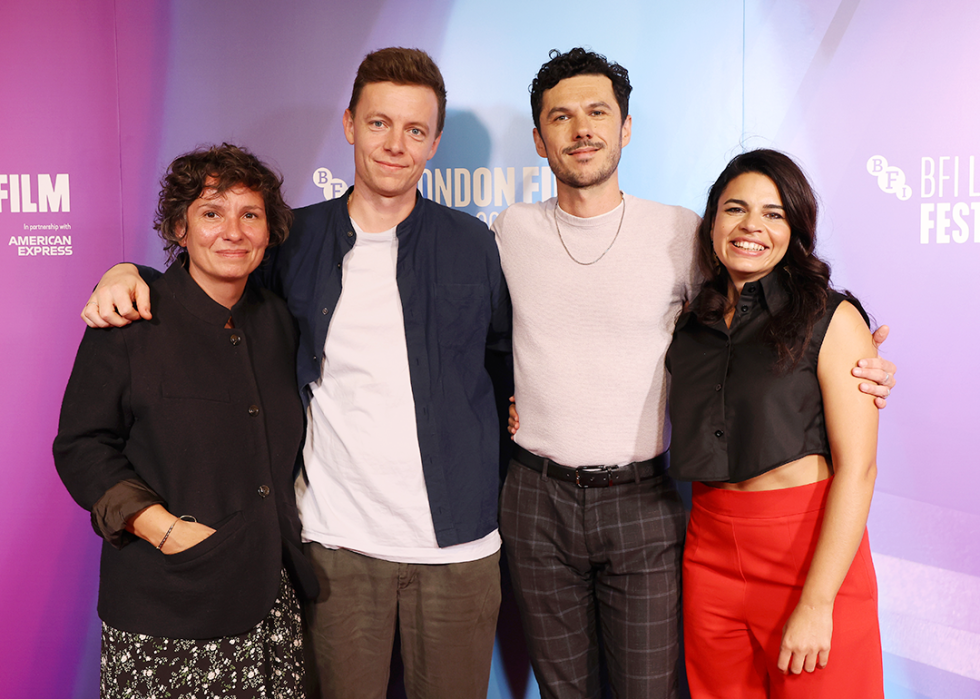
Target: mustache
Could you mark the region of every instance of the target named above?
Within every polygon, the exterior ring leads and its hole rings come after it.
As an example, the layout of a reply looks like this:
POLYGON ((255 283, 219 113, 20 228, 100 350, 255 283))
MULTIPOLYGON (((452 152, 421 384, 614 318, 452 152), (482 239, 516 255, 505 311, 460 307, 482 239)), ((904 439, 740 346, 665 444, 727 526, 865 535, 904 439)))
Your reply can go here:
POLYGON ((605 147, 604 143, 596 141, 581 141, 562 150, 562 154, 568 155, 574 153, 574 152, 583 148, 593 148, 597 150, 601 150, 605 147))

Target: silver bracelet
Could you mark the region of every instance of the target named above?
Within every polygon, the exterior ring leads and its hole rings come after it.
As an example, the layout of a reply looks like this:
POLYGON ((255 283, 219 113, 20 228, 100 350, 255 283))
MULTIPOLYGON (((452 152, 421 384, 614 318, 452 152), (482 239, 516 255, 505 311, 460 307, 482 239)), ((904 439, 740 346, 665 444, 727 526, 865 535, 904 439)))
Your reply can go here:
POLYGON ((157 550, 161 550, 173 530, 176 523, 183 518, 179 517, 174 520, 160 542, 156 547, 157 550))

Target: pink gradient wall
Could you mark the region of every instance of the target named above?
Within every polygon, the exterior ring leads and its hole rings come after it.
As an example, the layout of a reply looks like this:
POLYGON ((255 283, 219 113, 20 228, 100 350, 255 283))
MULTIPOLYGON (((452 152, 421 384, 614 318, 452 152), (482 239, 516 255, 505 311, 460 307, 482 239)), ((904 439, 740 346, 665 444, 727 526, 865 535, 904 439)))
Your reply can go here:
MULTIPOLYGON (((971 363, 979 337, 973 280, 980 258, 980 87, 972 66, 980 6, 963 0, 928 5, 910 0, 695 0, 687 3, 624 1, 611 13, 579 0, 556 8, 507 0, 489 6, 477 0, 368 0, 355 6, 306 0, 281 6, 254 0, 141 0, 36 0, 0 8, 0 338, 0 475, 0 698, 96 697, 100 626, 95 611, 99 541, 56 477, 50 454, 62 394, 82 330, 79 308, 101 272, 119 259, 162 265, 161 247, 150 226, 159 177, 170 159, 204 142, 239 141, 283 170, 290 203, 304 206, 329 194, 314 177, 320 167, 339 180, 352 181, 352 157, 339 125, 356 67, 365 52, 386 45, 420 46, 434 55, 447 77, 450 109, 442 145, 427 175, 466 172, 470 182, 479 167, 512 179, 516 201, 546 195, 547 172, 533 149, 526 87, 550 49, 587 45, 628 67, 633 78, 633 142, 624 150, 621 182, 631 194, 702 209, 705 190, 728 158, 743 147, 774 146, 793 154, 807 167, 823 199, 819 249, 834 265, 836 283, 858 295, 879 321, 894 328, 885 353, 900 365, 900 387, 881 419, 878 486, 869 527, 878 570, 888 699, 980 697, 980 468, 970 442, 980 381, 971 363)), ((537 697, 526 667, 509 667, 507 649, 520 641, 514 628, 499 637, 490 697, 537 697)), ((456 192, 450 202, 486 219, 503 207, 481 207, 456 192)))

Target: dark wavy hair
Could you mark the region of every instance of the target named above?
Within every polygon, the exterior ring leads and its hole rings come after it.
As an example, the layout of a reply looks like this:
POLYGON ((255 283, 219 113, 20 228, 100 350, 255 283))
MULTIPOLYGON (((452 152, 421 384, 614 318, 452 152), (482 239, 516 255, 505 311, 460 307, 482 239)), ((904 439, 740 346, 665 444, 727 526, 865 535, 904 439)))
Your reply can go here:
POLYGON ((421 50, 398 47, 391 47, 375 51, 367 55, 359 66, 354 82, 348 108, 353 115, 365 84, 389 82, 399 85, 415 85, 432 88, 437 98, 438 104, 438 120, 436 136, 441 134, 445 125, 447 93, 443 77, 437 65, 427 53, 421 50))
POLYGON ((788 302, 773 315, 764 333, 764 341, 777 353, 777 367, 796 366, 810 340, 813 326, 825 311, 829 288, 830 266, 814 254, 818 206, 815 193, 802 169, 788 156, 775 150, 759 149, 737 155, 731 160, 710 189, 703 218, 697 230, 697 262, 705 281, 691 309, 702 323, 711 324, 721 320, 734 303, 729 295, 730 279, 727 269, 719 263, 715 255, 711 234, 722 194, 731 181, 743 174, 758 173, 768 177, 778 189, 791 235, 787 251, 774 271, 787 294, 788 302))
POLYGON ((624 122, 629 113, 629 97, 632 89, 627 69, 616 63, 611 63, 602 55, 577 47, 565 53, 553 48, 549 53, 550 60, 543 64, 529 87, 532 116, 535 128, 540 129, 540 120, 544 92, 554 87, 562 80, 580 75, 603 75, 611 80, 614 92, 621 114, 621 118, 624 122))
POLYGON ((282 177, 245 149, 228 143, 221 145, 198 149, 180 156, 172 162, 163 178, 154 220, 154 227, 163 239, 169 262, 180 252, 181 231, 186 234, 187 212, 190 205, 207 189, 213 189, 218 195, 238 186, 243 186, 260 194, 263 198, 269 230, 269 248, 286 241, 294 215, 282 196, 282 177))

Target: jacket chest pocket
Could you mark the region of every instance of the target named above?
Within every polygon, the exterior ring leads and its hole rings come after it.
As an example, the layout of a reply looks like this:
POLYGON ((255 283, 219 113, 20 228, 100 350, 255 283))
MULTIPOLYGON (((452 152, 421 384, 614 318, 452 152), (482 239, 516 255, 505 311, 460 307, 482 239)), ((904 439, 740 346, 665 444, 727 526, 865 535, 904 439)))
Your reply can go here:
POLYGON ((489 291, 485 286, 476 284, 437 284, 436 289, 436 317, 438 324, 438 335, 441 346, 450 347, 461 347, 478 342, 481 347, 485 344, 489 325, 489 291))

